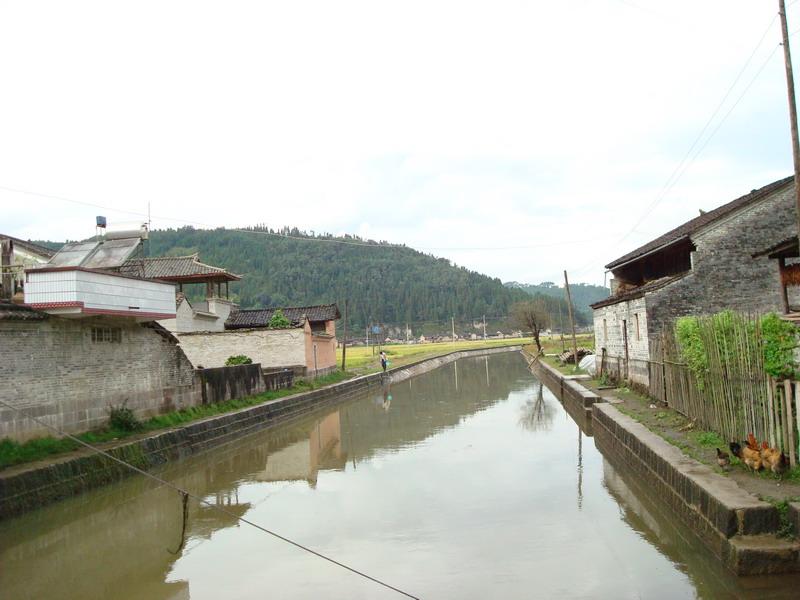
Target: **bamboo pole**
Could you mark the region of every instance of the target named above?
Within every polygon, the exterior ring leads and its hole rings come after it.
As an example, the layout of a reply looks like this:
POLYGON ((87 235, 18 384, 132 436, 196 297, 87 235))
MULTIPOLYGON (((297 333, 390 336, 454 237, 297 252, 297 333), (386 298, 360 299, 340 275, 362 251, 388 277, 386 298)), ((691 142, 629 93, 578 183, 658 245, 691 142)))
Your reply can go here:
POLYGON ((768 404, 769 424, 770 428, 769 435, 769 444, 772 448, 777 446, 777 436, 775 414, 774 408, 775 400, 775 383, 771 376, 768 380, 768 404))
POLYGON ((790 379, 785 379, 784 384, 785 417, 787 434, 787 442, 788 444, 790 465, 793 469, 796 465, 795 441, 794 436, 794 421, 792 413, 792 387, 790 379))

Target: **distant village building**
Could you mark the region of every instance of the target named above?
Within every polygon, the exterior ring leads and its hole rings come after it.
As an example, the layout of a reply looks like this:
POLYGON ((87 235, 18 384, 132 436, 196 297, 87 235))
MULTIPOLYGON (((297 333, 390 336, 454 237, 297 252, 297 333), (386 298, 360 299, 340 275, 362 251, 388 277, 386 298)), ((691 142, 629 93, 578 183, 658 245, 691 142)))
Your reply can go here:
POLYGON ((619 358, 627 366, 630 379, 645 385, 649 383, 647 364, 656 340, 664 328, 680 316, 710 314, 727 309, 761 313, 772 311, 784 313, 798 301, 798 287, 785 287, 775 258, 783 264, 797 256, 775 242, 788 239, 796 233, 796 218, 793 181, 791 177, 772 183, 713 210, 706 212, 606 265, 613 275, 610 298, 592 304, 596 347, 610 356, 619 358))

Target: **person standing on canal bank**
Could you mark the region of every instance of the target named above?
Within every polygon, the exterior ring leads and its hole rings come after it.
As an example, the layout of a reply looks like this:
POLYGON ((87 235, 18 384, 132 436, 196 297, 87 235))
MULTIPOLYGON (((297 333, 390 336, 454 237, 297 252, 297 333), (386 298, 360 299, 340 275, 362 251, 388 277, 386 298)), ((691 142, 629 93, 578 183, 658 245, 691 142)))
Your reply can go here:
POLYGON ((380 354, 380 361, 382 369, 384 373, 386 372, 388 363, 388 359, 386 354, 385 351, 381 351, 380 354))

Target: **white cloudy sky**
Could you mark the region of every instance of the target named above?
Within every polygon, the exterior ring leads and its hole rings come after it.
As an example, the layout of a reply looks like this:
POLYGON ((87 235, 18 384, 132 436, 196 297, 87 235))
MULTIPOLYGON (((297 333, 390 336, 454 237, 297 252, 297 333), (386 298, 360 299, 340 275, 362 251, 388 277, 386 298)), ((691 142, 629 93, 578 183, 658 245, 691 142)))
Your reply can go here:
MULTIPOLYGON (((130 221, 151 206, 154 228, 194 222, 211 226, 290 225, 309 230, 356 234, 408 244, 505 280, 560 280, 566 267, 575 281, 603 282, 603 264, 689 218, 790 173, 792 162, 776 0, 713 0, 435 1, 268 1, 0 2, 0 232, 25 238, 74 239, 92 235, 95 214, 105 214, 111 222, 130 221), (665 186, 756 47, 755 55, 694 151, 702 150, 665 195, 665 186)), ((790 31, 800 30, 800 6, 789 0, 790 31)))

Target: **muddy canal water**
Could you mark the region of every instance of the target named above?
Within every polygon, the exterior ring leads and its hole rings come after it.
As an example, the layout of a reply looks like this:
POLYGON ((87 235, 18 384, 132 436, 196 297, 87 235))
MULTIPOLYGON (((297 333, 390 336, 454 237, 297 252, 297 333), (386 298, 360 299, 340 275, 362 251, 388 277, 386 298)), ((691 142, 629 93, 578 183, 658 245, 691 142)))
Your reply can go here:
POLYGON ((403 597, 236 520, 239 515, 422 598, 650 598, 797 597, 797 578, 737 579, 725 571, 629 474, 615 470, 569 417, 554 396, 532 376, 517 353, 466 359, 346 402, 301 423, 261 433, 161 469, 157 474, 223 508, 225 512, 189 501, 185 544, 181 546, 182 498, 171 489, 138 476, 0 524, 0 597, 5 598, 229 599, 238 598, 398 598, 403 597))

